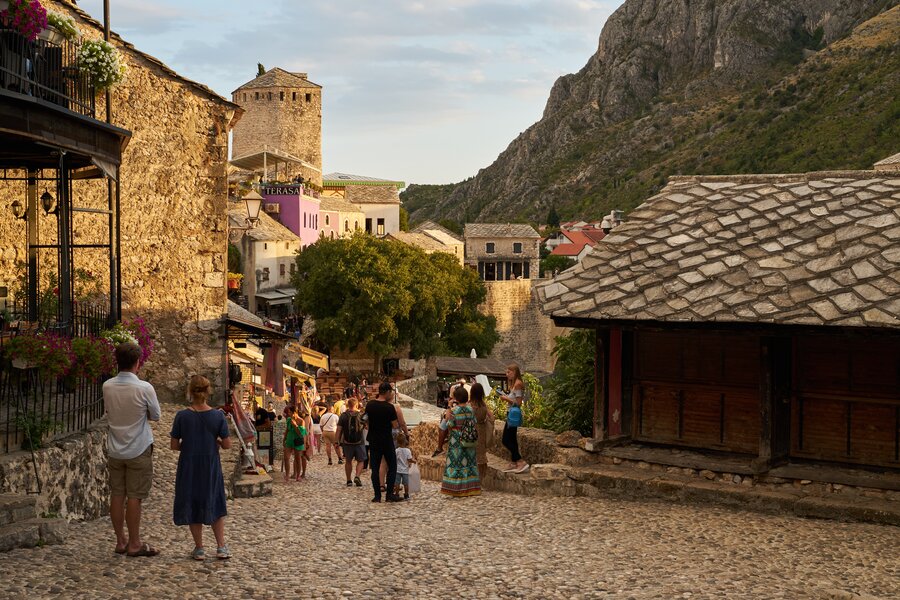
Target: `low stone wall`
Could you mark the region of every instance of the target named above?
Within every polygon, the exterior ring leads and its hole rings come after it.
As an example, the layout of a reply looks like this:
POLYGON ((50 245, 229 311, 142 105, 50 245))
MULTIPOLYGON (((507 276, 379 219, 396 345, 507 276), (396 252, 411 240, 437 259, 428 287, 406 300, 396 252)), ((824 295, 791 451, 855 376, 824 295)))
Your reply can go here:
POLYGON ((418 400, 426 401, 428 392, 428 379, 426 375, 419 376, 397 382, 396 387, 398 392, 418 400))
MULTIPOLYGON (((52 513, 70 520, 84 520, 98 518, 107 514, 109 498, 106 451, 107 423, 104 418, 94 424, 86 431, 55 440, 48 447, 35 451, 35 460, 42 487, 41 494, 37 496, 36 510, 38 515, 52 513)), ((0 493, 24 494, 38 490, 31 453, 21 451, 0 456, 0 493)))

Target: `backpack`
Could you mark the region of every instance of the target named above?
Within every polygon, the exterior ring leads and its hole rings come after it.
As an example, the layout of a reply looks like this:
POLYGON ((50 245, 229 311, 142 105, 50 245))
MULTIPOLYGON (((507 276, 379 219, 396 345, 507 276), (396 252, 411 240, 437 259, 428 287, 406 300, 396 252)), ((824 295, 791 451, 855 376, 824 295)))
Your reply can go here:
POLYGON ((470 413, 463 424, 460 433, 460 443, 465 447, 470 447, 474 446, 478 438, 477 426, 475 418, 470 409, 467 413, 470 413))
POLYGON ((357 411, 356 413, 348 413, 347 426, 346 431, 343 432, 343 443, 350 444, 359 444, 363 442, 363 432, 364 428, 361 413, 357 411))

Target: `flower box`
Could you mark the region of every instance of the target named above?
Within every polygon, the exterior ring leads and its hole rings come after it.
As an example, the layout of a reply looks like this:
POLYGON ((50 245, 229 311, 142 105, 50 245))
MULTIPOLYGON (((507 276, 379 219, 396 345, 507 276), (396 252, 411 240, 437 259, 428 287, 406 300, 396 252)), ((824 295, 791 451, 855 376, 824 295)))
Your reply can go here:
POLYGON ((65 36, 59 31, 53 27, 48 27, 42 31, 38 34, 38 38, 48 42, 55 45, 59 45, 65 40, 65 36))
POLYGON ((36 365, 24 359, 14 358, 12 361, 12 367, 19 369, 27 369, 34 368, 36 365))

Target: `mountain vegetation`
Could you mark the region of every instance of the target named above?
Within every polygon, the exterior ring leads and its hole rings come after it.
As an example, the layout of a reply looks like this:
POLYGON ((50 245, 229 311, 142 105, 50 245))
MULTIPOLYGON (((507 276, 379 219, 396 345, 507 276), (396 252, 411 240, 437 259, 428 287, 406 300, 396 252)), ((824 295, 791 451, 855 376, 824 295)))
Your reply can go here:
POLYGON ((411 184, 402 196, 413 223, 429 218, 463 222, 479 220, 544 221, 551 210, 561 219, 597 219, 615 208, 629 210, 661 189, 670 175, 787 172, 870 168, 873 162, 900 151, 900 8, 895 0, 736 0, 729 2, 673 0, 627 0, 610 18, 601 35, 598 51, 579 73, 560 78, 553 87, 542 119, 514 140, 494 163, 462 183, 435 186, 411 184))

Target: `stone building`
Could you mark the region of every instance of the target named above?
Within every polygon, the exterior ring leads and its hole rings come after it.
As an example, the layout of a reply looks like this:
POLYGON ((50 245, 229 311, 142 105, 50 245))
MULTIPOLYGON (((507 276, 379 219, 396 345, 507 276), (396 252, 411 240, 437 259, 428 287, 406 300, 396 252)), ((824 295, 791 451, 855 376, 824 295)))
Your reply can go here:
POLYGON ((323 196, 343 198, 359 207, 365 215, 364 228, 366 232, 380 237, 400 230, 400 205, 399 190, 405 187, 405 182, 387 180, 370 177, 340 173, 330 173, 324 177, 323 196))
POLYGON ((464 234, 465 242, 465 264, 478 271, 481 278, 486 281, 494 281, 537 278, 539 273, 540 235, 528 224, 473 223, 465 224, 464 234))
MULTIPOLYGON (((239 247, 243 263, 242 293, 247 297, 247 309, 254 314, 262 314, 274 320, 293 312, 291 304, 296 291, 291 287, 291 279, 296 269, 296 257, 301 248, 301 239, 289 229, 262 211, 256 226, 246 231, 241 238, 239 247)), ((233 227, 243 227, 246 219, 246 212, 241 202, 233 202, 228 214, 233 227)))
POLYGON ((444 227, 431 221, 426 221, 413 228, 409 233, 419 234, 423 234, 439 242, 444 246, 452 250, 452 253, 459 259, 460 263, 464 265, 464 249, 465 245, 463 239, 444 227))
POLYGON ((463 244, 447 243, 447 241, 424 233, 419 233, 399 231, 385 235, 386 239, 391 239, 411 245, 419 248, 427 254, 431 254, 435 252, 442 252, 452 255, 463 265, 463 244))
POLYGON ((232 156, 237 158, 256 153, 266 148, 282 151, 301 160, 300 164, 289 162, 284 165, 297 172, 288 175, 299 175, 321 187, 322 181, 322 87, 308 80, 306 73, 292 73, 277 67, 269 70, 236 89, 232 94, 233 102, 246 111, 239 125, 234 128, 232 143, 232 156))
POLYGON ((729 472, 806 479, 812 464, 847 480, 842 465, 859 465, 884 472, 900 467, 900 164, 894 169, 796 174, 673 177, 660 193, 644 202, 579 264, 536 289, 544 310, 559 325, 596 330, 595 436, 633 443, 642 453, 646 443, 715 452, 702 465, 720 464, 726 457, 735 465, 729 472))
POLYGON ((335 197, 322 197, 320 204, 319 231, 321 236, 332 239, 351 236, 353 232, 361 229, 365 222, 365 215, 359 207, 341 198, 335 197))
MULTIPOLYGON (((127 79, 112 91, 112 122, 133 135, 121 158, 121 254, 122 309, 125 317, 143 317, 156 341, 156 350, 141 374, 155 385, 161 399, 181 399, 190 374, 205 373, 220 391, 225 370, 222 340, 217 337, 226 301, 226 169, 228 133, 244 111, 204 86, 183 77, 113 33, 110 42, 121 52, 128 69, 127 79)), ((21 221, 14 219, 5 205, 0 212, 0 286, 14 291, 23 279, 17 263, 25 258, 25 237, 21 221)), ((71 1, 43 1, 46 9, 72 16, 85 38, 102 38, 102 25, 71 1)), ((106 181, 74 181, 80 208, 103 209, 106 205, 106 181)), ((75 255, 75 267, 91 271, 108 283, 108 260, 86 247, 75 255)), ((80 243, 101 243, 89 213, 76 213, 73 218, 80 243)), ((22 196, 24 188, 12 182, 3 185, 3 198, 22 196)), ((56 230, 54 215, 41 216, 42 233, 56 230)), ((104 97, 98 96, 97 115, 105 114, 104 97)))

